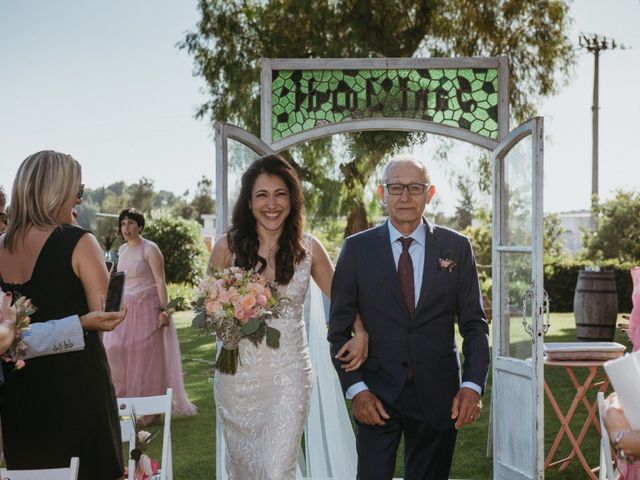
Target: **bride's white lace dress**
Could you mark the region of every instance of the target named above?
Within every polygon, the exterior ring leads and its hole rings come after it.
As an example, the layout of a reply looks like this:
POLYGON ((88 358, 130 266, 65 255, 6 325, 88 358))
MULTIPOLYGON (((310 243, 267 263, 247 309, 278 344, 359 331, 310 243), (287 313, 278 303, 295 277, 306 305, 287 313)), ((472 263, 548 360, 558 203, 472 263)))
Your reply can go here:
POLYGON ((258 347, 243 339, 240 344, 240 361, 236 375, 215 374, 214 388, 218 421, 222 430, 226 447, 224 452, 226 472, 228 480, 294 480, 302 432, 308 416, 312 384, 312 371, 304 320, 304 304, 309 284, 311 264, 310 235, 305 234, 304 239, 307 255, 295 268, 295 273, 289 284, 278 287, 278 295, 286 299, 280 317, 271 321, 271 325, 281 331, 279 349, 268 348, 264 342, 258 347))

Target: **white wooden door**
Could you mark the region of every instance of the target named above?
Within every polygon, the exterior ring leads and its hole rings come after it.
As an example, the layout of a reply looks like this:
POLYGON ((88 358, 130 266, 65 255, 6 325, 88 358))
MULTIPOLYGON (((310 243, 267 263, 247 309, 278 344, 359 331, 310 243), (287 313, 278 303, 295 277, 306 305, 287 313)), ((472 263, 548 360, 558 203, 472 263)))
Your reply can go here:
POLYGON ((507 135, 493 151, 493 184, 494 188, 492 265, 493 323, 492 329, 493 343, 492 375, 493 451, 494 479, 515 480, 543 479, 544 475, 543 466, 543 341, 545 328, 544 317, 545 304, 543 282, 543 118, 537 117, 524 123, 507 135))

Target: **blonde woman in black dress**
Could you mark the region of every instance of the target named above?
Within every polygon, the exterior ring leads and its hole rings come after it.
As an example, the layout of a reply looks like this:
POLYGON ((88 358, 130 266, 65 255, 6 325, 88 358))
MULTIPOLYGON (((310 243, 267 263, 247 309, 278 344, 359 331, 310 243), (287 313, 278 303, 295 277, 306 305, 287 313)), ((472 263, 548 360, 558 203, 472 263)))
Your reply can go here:
MULTIPOLYGON (((118 412, 112 383, 104 349, 97 333, 88 330, 85 334, 85 350, 65 354, 31 359, 25 368, 15 371, 12 364, 3 364, 5 383, 0 392, 0 413, 7 466, 11 469, 32 469, 68 466, 71 456, 80 457, 80 480, 115 480, 123 477, 123 465, 118 412)), ((83 189, 80 164, 69 155, 51 151, 43 151, 30 156, 20 166, 13 185, 7 232, 0 242, 0 288, 27 296, 39 309, 31 318, 32 323, 101 309, 108 282, 108 275, 98 242, 90 233, 74 225, 71 212, 74 205, 81 203, 83 189)))

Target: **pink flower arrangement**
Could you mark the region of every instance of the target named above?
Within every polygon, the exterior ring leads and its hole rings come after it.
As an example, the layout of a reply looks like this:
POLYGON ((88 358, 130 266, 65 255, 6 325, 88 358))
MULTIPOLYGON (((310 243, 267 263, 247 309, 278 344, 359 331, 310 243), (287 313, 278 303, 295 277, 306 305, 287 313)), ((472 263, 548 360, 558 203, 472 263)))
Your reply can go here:
POLYGON ((230 267, 223 270, 214 272, 201 281, 195 308, 196 315, 192 325, 206 333, 214 333, 222 343, 222 349, 216 362, 216 368, 223 373, 236 374, 240 340, 246 338, 258 345, 266 338, 267 345, 273 348, 279 348, 280 332, 267 324, 267 320, 277 316, 276 308, 279 302, 263 276, 252 270, 244 270, 238 267, 230 267))
POLYGON ((11 303, 12 295, 8 293, 2 295, 0 307, 0 320, 4 327, 8 322, 10 326, 6 332, 2 331, 0 335, 12 336, 11 330, 15 329, 15 337, 5 352, 2 352, 1 360, 5 362, 14 362, 16 371, 22 369, 26 364, 24 358, 26 355, 27 347, 23 339, 24 333, 30 329, 30 316, 37 311, 30 300, 23 296, 16 294, 16 299, 12 306, 11 303))
POLYGON ((449 272, 451 272, 455 266, 455 263, 450 259, 444 259, 440 258, 439 260, 439 264, 440 270, 444 271, 445 270, 449 272))
POLYGON ((135 411, 132 406, 131 419, 135 433, 135 444, 130 452, 130 458, 134 460, 136 469, 132 476, 129 475, 128 469, 125 469, 125 478, 132 480, 143 480, 150 479, 159 472, 160 463, 148 456, 146 452, 150 444, 161 431, 158 428, 151 433, 147 431, 138 429, 138 423, 135 411))
POLYGON ((440 257, 438 259, 438 271, 446 271, 451 273, 457 265, 456 262, 457 260, 455 255, 449 248, 440 253, 440 257))

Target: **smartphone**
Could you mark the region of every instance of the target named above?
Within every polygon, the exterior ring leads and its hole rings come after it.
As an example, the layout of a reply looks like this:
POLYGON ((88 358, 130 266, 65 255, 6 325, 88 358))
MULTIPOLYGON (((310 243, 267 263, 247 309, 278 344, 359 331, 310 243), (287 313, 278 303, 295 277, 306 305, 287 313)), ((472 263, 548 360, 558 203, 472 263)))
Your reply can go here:
POLYGON ((120 310, 124 293, 124 289, 126 274, 125 270, 111 273, 109 282, 105 308, 106 312, 118 311, 120 310))

